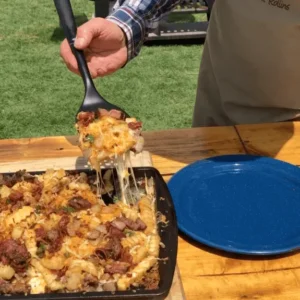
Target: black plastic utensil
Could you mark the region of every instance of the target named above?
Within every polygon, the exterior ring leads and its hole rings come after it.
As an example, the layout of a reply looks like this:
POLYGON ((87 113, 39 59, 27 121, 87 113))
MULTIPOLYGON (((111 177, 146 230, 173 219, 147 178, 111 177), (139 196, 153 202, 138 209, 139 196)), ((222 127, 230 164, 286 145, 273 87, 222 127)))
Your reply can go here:
POLYGON ((103 98, 98 92, 95 87, 89 71, 83 51, 77 50, 74 46, 74 42, 76 37, 77 29, 70 1, 68 0, 54 0, 57 12, 65 35, 68 41, 74 55, 77 61, 79 70, 82 76, 85 88, 85 96, 81 105, 76 115, 81 111, 95 111, 99 108, 110 110, 115 109, 123 112, 127 118, 129 116, 124 110, 117 106, 112 104, 103 98))

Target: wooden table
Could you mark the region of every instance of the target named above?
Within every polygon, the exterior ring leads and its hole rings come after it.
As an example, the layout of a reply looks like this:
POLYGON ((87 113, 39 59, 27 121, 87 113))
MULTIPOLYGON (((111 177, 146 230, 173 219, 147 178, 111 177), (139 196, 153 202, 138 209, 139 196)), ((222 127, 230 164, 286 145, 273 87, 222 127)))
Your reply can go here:
MULTIPOLYGON (((274 300, 300 299, 300 254, 292 254, 287 256, 265 259, 254 259, 242 257, 212 250, 203 246, 196 245, 181 236, 179 242, 178 263, 187 300, 206 300, 210 299, 223 300, 249 299, 274 300)), ((274 157, 300 166, 300 123, 277 123, 279 124, 247 125, 232 127, 219 127, 145 132, 144 136, 146 140, 146 149, 151 152, 154 165, 161 173, 167 181, 178 170, 188 164, 197 160, 221 154, 230 154, 245 153, 265 155, 274 157)), ((81 156, 80 151, 77 146, 75 137, 48 137, 44 138, 0 140, 0 163, 20 160, 24 160, 73 156, 81 156)))

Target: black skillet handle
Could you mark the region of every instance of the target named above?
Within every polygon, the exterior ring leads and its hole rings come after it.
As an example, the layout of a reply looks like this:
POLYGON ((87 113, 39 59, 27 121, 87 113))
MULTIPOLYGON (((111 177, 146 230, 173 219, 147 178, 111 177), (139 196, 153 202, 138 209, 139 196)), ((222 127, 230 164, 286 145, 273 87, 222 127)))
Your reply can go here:
POLYGON ((76 37, 77 29, 72 9, 71 5, 70 0, 54 0, 57 12, 65 35, 68 41, 74 55, 77 61, 79 70, 82 76, 86 90, 90 86, 94 86, 86 61, 83 51, 77 50, 74 46, 74 42, 76 37))

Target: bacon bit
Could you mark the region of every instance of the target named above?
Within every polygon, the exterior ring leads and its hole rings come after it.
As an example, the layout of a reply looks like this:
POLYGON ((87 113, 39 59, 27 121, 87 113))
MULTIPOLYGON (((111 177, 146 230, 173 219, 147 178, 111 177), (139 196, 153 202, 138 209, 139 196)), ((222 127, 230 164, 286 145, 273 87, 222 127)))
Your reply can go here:
POLYGON ((111 224, 112 226, 122 231, 126 228, 126 224, 120 219, 118 218, 114 220, 111 222, 111 224))
POLYGON ((16 201, 16 205, 15 203, 11 208, 12 211, 15 211, 19 209, 23 206, 24 202, 20 201, 18 201, 17 203, 16 201))
POLYGON ((25 245, 21 244, 21 242, 17 240, 9 239, 5 240, 0 243, 0 257, 2 262, 7 262, 11 267, 15 269, 16 272, 22 272, 27 268, 29 259, 31 258, 31 256, 27 249, 25 245))
POLYGON ((23 199, 23 195, 24 197, 23 193, 22 193, 18 191, 14 191, 9 195, 9 200, 10 198, 11 202, 15 203, 23 199))
POLYGON ((37 242, 41 242, 47 245, 47 249, 49 253, 54 253, 60 250, 62 246, 64 236, 67 234, 67 226, 70 220, 68 215, 63 215, 58 224, 55 228, 49 230, 48 232, 41 226, 35 229, 36 236, 37 242))
POLYGON ((68 268, 66 267, 68 266, 64 266, 61 270, 57 270, 56 272, 57 276, 59 279, 64 276, 68 268))
POLYGON ((80 238, 83 238, 84 236, 82 232, 78 231, 76 231, 76 236, 80 238))
POLYGON ((104 116, 109 116, 118 120, 124 120, 125 118, 125 114, 122 112, 118 110, 113 109, 109 111, 105 109, 98 109, 97 116, 99 118, 103 117, 104 116))
POLYGON ((94 121, 95 117, 95 113, 93 112, 81 112, 77 115, 77 119, 79 124, 84 126, 87 127, 90 123, 94 121))
POLYGON ((114 237, 107 243, 107 244, 105 247, 96 249, 95 254, 101 259, 112 259, 117 260, 120 256, 122 252, 122 248, 123 248, 118 238, 114 237))
POLYGON ((127 228, 128 228, 135 231, 142 231, 146 229, 147 227, 145 223, 139 218, 138 217, 136 221, 134 221, 125 217, 121 217, 121 218, 116 219, 126 224, 127 228))
POLYGON ((67 225, 68 225, 70 221, 70 217, 66 215, 63 215, 60 220, 58 224, 58 227, 62 233, 66 235, 67 233, 67 225))
POLYGON ((108 110, 104 109, 98 109, 97 113, 97 117, 100 118, 104 116, 108 116, 109 114, 108 110))
POLYGON ((52 240, 54 241, 50 244, 48 249, 47 249, 49 253, 53 253, 57 252, 61 249, 63 241, 63 237, 59 236, 56 240, 52 240))
POLYGON ((128 123, 128 127, 133 130, 136 130, 141 128, 142 126, 142 122, 136 121, 138 122, 130 122, 128 123))
POLYGON ((124 238, 125 236, 125 235, 122 231, 117 228, 113 227, 110 223, 108 226, 108 233, 111 237, 124 238))
POLYGON ((105 267, 105 272, 111 274, 119 273, 120 274, 125 274, 129 268, 130 266, 130 264, 123 262, 112 262, 114 263, 107 264, 105 267))
POLYGON ((35 229, 36 239, 38 241, 44 241, 47 236, 47 233, 45 229, 43 228, 45 227, 40 226, 42 227, 39 227, 35 229))
POLYGON ((114 110, 110 110, 109 112, 109 116, 111 116, 111 117, 116 119, 119 120, 125 119, 125 117, 124 113, 118 110, 112 109, 114 110))
POLYGON ((132 264, 133 260, 131 253, 130 255, 130 251, 129 247, 126 247, 122 249, 121 252, 120 259, 118 259, 122 262, 125 262, 131 264, 132 264))
POLYGON ((84 209, 88 209, 92 207, 91 203, 87 200, 81 197, 82 196, 78 196, 73 198, 68 201, 68 205, 73 208, 77 211, 83 210, 84 209))

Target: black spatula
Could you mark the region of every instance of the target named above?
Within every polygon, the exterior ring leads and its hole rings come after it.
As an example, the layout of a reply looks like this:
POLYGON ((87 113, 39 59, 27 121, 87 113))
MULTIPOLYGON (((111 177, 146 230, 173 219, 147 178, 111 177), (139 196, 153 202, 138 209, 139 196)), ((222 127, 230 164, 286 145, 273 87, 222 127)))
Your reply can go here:
POLYGON ((77 29, 71 5, 69 0, 54 0, 55 5, 60 19, 61 25, 63 27, 64 33, 68 41, 74 55, 77 61, 79 70, 82 76, 85 88, 85 96, 83 101, 76 115, 81 111, 95 111, 100 108, 108 110, 108 111, 113 109, 118 110, 124 113, 126 117, 130 117, 124 110, 117 106, 112 104, 104 99, 97 91, 95 87, 88 68, 83 51, 77 50, 74 46, 74 42, 76 37, 77 29))

